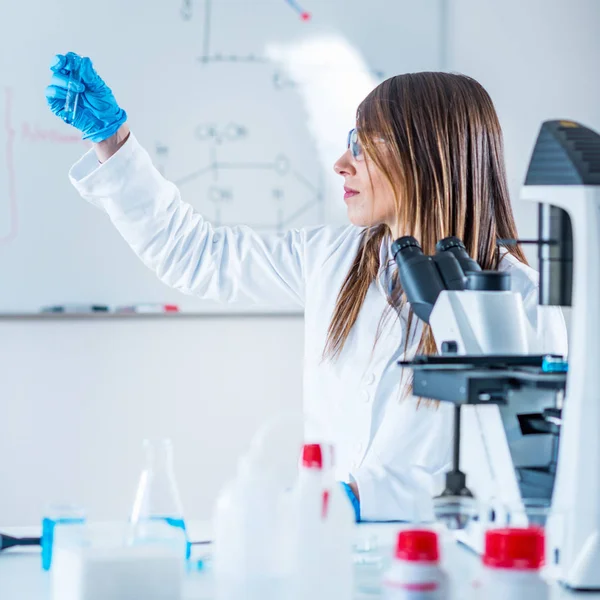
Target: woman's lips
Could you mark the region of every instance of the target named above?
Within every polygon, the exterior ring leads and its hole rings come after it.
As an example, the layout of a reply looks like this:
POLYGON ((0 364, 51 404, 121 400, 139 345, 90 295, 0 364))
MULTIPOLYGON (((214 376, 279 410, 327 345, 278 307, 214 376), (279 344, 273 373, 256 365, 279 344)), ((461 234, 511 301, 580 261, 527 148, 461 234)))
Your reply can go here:
POLYGON ((345 187, 344 188, 344 192, 345 192, 344 196, 344 200, 347 200, 352 197, 358 194, 359 193, 358 191, 351 188, 345 187))

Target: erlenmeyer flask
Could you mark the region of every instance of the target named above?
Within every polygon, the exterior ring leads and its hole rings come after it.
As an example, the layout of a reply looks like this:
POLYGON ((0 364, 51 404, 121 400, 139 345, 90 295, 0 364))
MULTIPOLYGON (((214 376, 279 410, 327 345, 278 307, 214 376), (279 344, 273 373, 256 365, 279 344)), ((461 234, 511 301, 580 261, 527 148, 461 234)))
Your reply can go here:
POLYGON ((145 464, 141 474, 130 519, 136 536, 144 537, 144 528, 146 524, 150 525, 154 522, 162 522, 183 531, 186 541, 186 558, 189 558, 191 548, 187 534, 179 492, 174 473, 173 464, 173 447, 170 439, 163 439, 155 441, 144 440, 145 464))

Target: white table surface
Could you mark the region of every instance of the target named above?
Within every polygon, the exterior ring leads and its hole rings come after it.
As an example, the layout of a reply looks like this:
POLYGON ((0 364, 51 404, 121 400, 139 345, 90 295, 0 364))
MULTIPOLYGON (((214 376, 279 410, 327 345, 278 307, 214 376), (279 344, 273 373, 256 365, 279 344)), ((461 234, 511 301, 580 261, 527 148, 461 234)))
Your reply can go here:
MULTIPOLYGON (((10 549, 0 553, 0 600, 51 600, 50 585, 50 574, 41 569, 40 548, 32 547, 10 549)), ((479 568, 479 558, 467 549, 446 539, 442 544, 442 563, 452 579, 453 600, 470 600, 472 595, 470 583, 476 575, 479 568)), ((394 544, 396 535, 401 526, 393 524, 365 524, 357 527, 357 542, 361 544, 368 540, 376 543, 383 552, 389 554, 394 544)), ((209 570, 187 573, 184 591, 184 600, 212 600, 213 585, 209 570)), ((357 572, 357 588, 355 600, 363 600, 379 597, 378 588, 379 578, 377 572, 372 570, 357 572)), ((551 594, 551 600, 570 600, 581 598, 587 600, 600 600, 600 593, 577 594, 554 584, 551 594)), ((211 539, 210 523, 193 522, 188 524, 191 540, 211 539)), ((39 528, 31 527, 12 528, 0 528, 3 533, 20 537, 40 535, 39 528)))

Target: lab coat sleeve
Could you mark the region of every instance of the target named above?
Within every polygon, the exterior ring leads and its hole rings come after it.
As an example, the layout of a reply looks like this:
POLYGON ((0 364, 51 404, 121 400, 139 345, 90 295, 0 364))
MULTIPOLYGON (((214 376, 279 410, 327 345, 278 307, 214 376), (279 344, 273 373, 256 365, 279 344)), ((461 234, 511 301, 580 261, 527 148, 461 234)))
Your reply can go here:
POLYGON ((369 449, 362 464, 352 475, 359 489, 361 520, 374 520, 429 521, 433 519, 433 507, 432 498, 439 492, 438 485, 451 463, 453 408, 450 404, 425 402, 409 396, 392 404, 369 449))
POLYGON ((70 177, 73 184, 83 197, 106 212, 118 231, 147 267, 154 271, 164 283, 185 293, 222 302, 256 303, 284 308, 304 305, 304 245, 308 234, 306 230, 293 230, 284 235, 261 236, 247 227, 212 227, 191 205, 184 202, 176 185, 164 178, 153 165, 149 155, 132 134, 122 148, 103 164, 99 164, 92 150, 71 168, 70 177))

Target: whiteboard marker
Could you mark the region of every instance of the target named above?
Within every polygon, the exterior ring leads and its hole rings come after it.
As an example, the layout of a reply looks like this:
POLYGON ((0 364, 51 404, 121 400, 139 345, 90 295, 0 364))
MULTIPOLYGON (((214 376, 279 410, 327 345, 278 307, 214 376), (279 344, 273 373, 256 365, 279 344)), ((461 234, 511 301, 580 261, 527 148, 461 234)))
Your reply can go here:
POLYGON ((140 304, 129 306, 118 307, 116 312, 123 313, 150 314, 179 313, 179 306, 172 304, 155 304, 150 303, 146 304, 140 304))
POLYGON ((58 305, 43 307, 40 312, 47 313, 77 314, 102 313, 110 312, 110 307, 106 305, 97 305, 75 304, 67 304, 63 305, 58 305))

